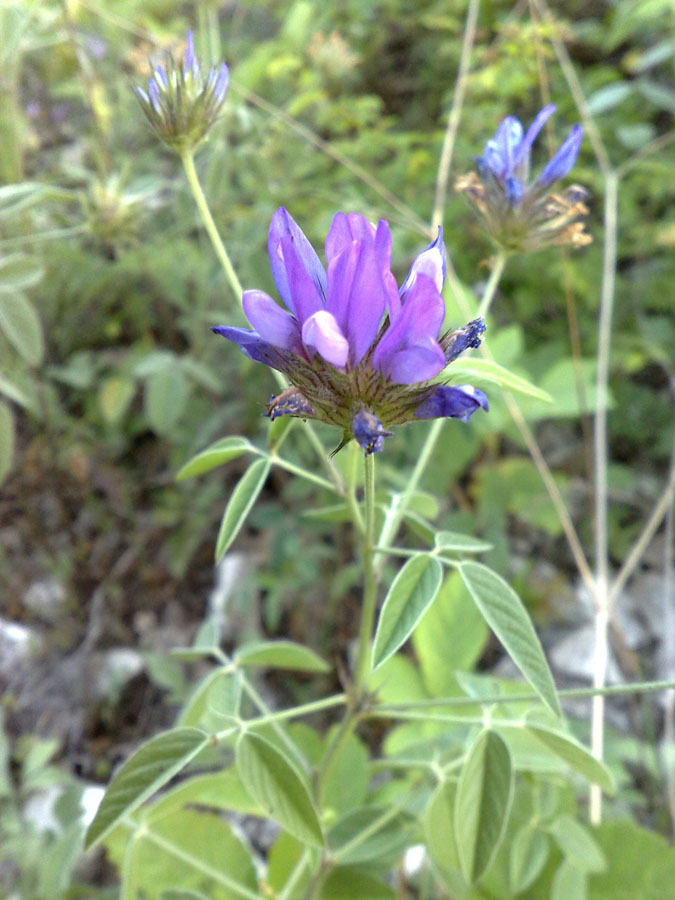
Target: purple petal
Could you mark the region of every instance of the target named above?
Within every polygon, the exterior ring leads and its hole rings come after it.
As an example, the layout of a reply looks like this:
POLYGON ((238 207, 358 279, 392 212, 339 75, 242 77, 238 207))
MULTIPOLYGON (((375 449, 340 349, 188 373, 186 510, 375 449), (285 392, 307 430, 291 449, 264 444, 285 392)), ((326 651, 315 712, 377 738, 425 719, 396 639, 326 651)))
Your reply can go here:
POLYGON ((446 272, 446 257, 443 239, 443 230, 439 226, 437 238, 431 243, 416 257, 400 290, 401 299, 405 301, 405 296, 414 284, 418 274, 425 274, 433 280, 439 293, 442 291, 446 272))
POLYGON ((194 75, 196 63, 194 51, 194 47, 193 34, 192 30, 189 30, 186 37, 186 43, 184 61, 184 77, 187 77, 191 69, 194 75))
POLYGON ((415 412, 416 417, 423 419, 446 417, 458 418, 467 423, 475 411, 480 408, 489 411, 488 399, 482 391, 469 385, 449 386, 442 385, 435 388, 431 394, 422 402, 415 412))
POLYGON ((547 186, 568 174, 575 164, 583 135, 583 126, 577 125, 572 130, 561 146, 539 176, 537 183, 542 186, 547 186))
POLYGON ((254 361, 262 363, 283 372, 287 371, 283 351, 264 341, 256 332, 241 328, 226 326, 215 326, 210 329, 216 333, 237 344, 245 356, 254 361))
MULTIPOLYGON (((394 356, 417 345, 427 352, 434 345, 445 315, 444 301, 432 279, 427 275, 420 273, 407 294, 406 299, 397 318, 392 322, 379 342, 373 357, 373 366, 381 371, 385 377, 390 377, 394 356)), ((426 375, 413 381, 402 381, 398 383, 412 383, 432 377, 426 375)), ((443 355, 443 364, 436 369, 435 374, 444 366, 445 360, 443 355)))
POLYGON ((554 104, 547 104, 537 115, 527 130, 515 153, 513 163, 516 168, 529 154, 534 141, 550 116, 554 113, 556 108, 554 104))
POLYGON ((150 100, 148 95, 140 86, 136 86, 134 89, 137 95, 142 102, 146 104, 150 104, 150 100))
POLYGON ((354 437, 361 448, 368 454, 381 451, 383 447, 383 439, 393 434, 383 429, 382 424, 373 413, 363 408, 353 417, 352 424, 352 429, 354 437))
POLYGON ((216 104, 220 105, 223 101, 225 97, 229 80, 229 71, 228 66, 223 62, 220 67, 220 68, 213 95, 216 104))
POLYGON ((273 213, 268 236, 268 251, 275 284, 285 304, 297 317, 301 324, 310 315, 323 307, 323 298, 326 293, 326 275, 317 255, 310 243, 285 208, 281 207, 273 213))
POLYGON ((359 241, 373 247, 378 262, 382 270, 389 270, 391 266, 392 240, 390 230, 387 222, 381 219, 375 227, 364 215, 356 213, 347 214, 340 212, 335 215, 326 238, 325 247, 327 266, 337 256, 343 252, 355 241, 359 241))
POLYGON ((166 89, 168 86, 168 82, 166 74, 164 69, 162 65, 157 65, 154 73, 156 81, 158 82, 162 89, 166 89))
POLYGON ((376 255, 374 241, 353 241, 328 263, 328 285, 326 308, 334 317, 341 331, 347 338, 350 350, 349 361, 352 368, 357 365, 375 340, 386 305, 387 297, 383 273, 376 255))
POLYGON ((242 303, 245 315, 253 328, 263 340, 279 348, 289 350, 298 354, 302 354, 302 346, 300 336, 300 331, 297 320, 282 308, 268 295, 262 291, 256 290, 245 291, 242 297, 242 303))
POLYGON ((154 79, 155 78, 150 78, 148 84, 148 91, 151 103, 156 112, 161 115, 161 107, 159 89, 154 79))
POLYGON ((512 208, 518 205, 522 199, 523 195, 523 187, 519 179, 514 176, 510 176, 505 179, 504 184, 505 195, 508 203, 512 208))
POLYGON ((485 159, 490 169, 500 180, 513 173, 515 153, 523 138, 523 131, 521 122, 514 116, 507 116, 500 124, 493 140, 487 142, 485 150, 485 159))
POLYGON ((436 376, 446 365, 444 353, 436 340, 428 336, 421 339, 414 345, 399 351, 392 355, 390 363, 389 380, 396 384, 414 384, 426 381, 436 376))
POLYGON ((302 340, 306 347, 310 347, 316 350, 331 365, 342 368, 346 365, 349 353, 349 344, 333 315, 325 310, 320 310, 308 318, 304 323, 302 329, 302 340))
POLYGON ((451 362, 467 349, 472 348, 478 348, 481 343, 481 336, 486 330, 484 319, 482 317, 470 321, 467 325, 443 337, 442 342, 445 354, 446 364, 451 362))

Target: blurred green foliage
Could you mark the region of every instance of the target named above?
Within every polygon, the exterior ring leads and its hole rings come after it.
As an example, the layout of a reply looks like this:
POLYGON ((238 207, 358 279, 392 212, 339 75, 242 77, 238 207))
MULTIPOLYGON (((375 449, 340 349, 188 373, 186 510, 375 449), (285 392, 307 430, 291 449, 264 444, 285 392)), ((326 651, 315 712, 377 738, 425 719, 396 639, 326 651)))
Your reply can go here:
MULTIPOLYGON (((198 157, 198 169, 216 221, 244 286, 274 291, 264 245, 273 209, 284 204, 318 247, 336 210, 353 210, 392 222, 396 274, 401 276, 426 239, 440 151, 456 76, 467 4, 439 0, 319 3, 302 0, 177 5, 166 0, 64 0, 7 0, 0 8, 0 469, 10 508, 19 511, 28 494, 64 484, 69 503, 86 505, 92 534, 117 533, 117 555, 149 542, 176 583, 195 565, 200 550, 211 547, 224 500, 244 468, 235 462, 221 475, 177 485, 172 477, 185 460, 218 436, 239 433, 263 441, 267 427, 261 416, 272 388, 268 370, 250 363, 208 331, 210 324, 245 324, 200 223, 177 160, 154 139, 130 88, 148 75, 148 59, 179 44, 192 25, 203 56, 231 64, 232 82, 221 120, 198 157)), ((613 559, 620 562, 661 489, 673 444, 674 256, 672 117, 672 5, 664 0, 556 5, 554 23, 541 22, 526 5, 496 0, 483 4, 452 173, 466 172, 503 115, 514 113, 527 121, 550 97, 557 105, 552 146, 580 116, 548 38, 566 41, 594 122, 614 167, 630 163, 621 179, 617 290, 610 386, 611 485, 610 534, 613 559)), ((591 538, 588 415, 592 412, 603 231, 603 177, 587 134, 574 175, 591 193, 593 246, 573 255, 552 249, 510 262, 489 325, 490 346, 497 360, 551 393, 555 405, 522 400, 584 537, 591 538)), ((514 534, 523 536, 570 573, 558 518, 496 391, 489 418, 451 429, 435 451, 425 488, 434 490, 437 526, 482 535, 493 544, 490 564, 527 585, 534 563, 514 556, 514 534)), ((265 564, 254 577, 264 593, 263 624, 270 634, 291 622, 315 646, 333 649, 350 623, 341 601, 358 579, 346 530, 307 514, 314 488, 277 472, 250 521, 252 529, 266 528, 265 564), (335 569, 336 552, 342 569, 326 596, 325 575, 335 569)), ((460 197, 449 195, 444 224, 449 255, 473 305, 486 280, 491 249, 460 197)), ((381 461, 382 490, 400 490, 424 440, 425 426, 416 425, 392 438, 381 461)), ((402 681, 439 694, 456 677, 436 665, 429 617, 416 647, 422 674, 402 681)), ((74 528, 70 544, 35 551, 38 571, 63 571, 77 596, 76 568, 88 558, 66 558, 80 537, 74 528)), ((464 618, 466 669, 471 669, 485 646, 482 626, 464 618)), ((634 836, 613 822, 597 836, 604 849, 634 846, 634 836)), ((315 466, 311 452, 294 432, 286 447, 298 465, 315 466)), ((527 597, 546 614, 551 591, 532 582, 527 597)), ((610 877, 597 875, 595 897, 616 896, 610 877)), ((448 293, 448 325, 465 321, 448 293)), ((0 566, 10 568, 9 552, 0 548, 0 566)), ((439 604, 433 615, 457 615, 439 604)))

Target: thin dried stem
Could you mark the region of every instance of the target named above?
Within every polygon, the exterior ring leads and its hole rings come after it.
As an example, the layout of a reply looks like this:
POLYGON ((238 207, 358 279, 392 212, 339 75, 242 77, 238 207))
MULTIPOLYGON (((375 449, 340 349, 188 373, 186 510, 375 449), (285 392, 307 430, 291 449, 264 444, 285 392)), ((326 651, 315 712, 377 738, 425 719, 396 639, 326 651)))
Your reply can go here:
POLYGON ((456 82, 440 157, 437 175, 434 204, 431 222, 432 233, 436 231, 443 222, 450 168, 465 94, 480 5, 480 0, 470 0, 468 7, 456 82))

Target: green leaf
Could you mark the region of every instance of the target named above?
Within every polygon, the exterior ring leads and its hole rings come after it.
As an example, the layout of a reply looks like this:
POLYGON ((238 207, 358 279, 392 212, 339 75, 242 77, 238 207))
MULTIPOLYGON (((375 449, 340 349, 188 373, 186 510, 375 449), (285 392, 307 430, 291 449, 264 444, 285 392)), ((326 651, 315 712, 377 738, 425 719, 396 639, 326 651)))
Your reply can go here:
POLYGON ((428 608, 437 596, 442 580, 442 566, 436 558, 426 554, 421 554, 408 560, 398 573, 389 590, 380 614, 375 636, 372 658, 372 664, 374 669, 390 658, 408 638, 428 608))
POLYGON ((424 832, 426 843, 433 865, 449 889, 451 897, 465 889, 465 882, 460 870, 459 858, 453 825, 453 814, 457 790, 457 783, 453 781, 445 781, 438 786, 432 796, 424 816, 424 832))
POLYGON ((670 900, 675 900, 675 849, 661 836, 645 829, 625 818, 620 820, 606 822, 593 831, 593 835, 609 862, 606 872, 592 875, 590 879, 593 900, 670 900))
POLYGON ((27 363, 34 367, 39 365, 44 355, 44 342, 41 323, 38 315, 30 301, 22 293, 4 294, 0 293, 0 327, 8 340, 27 363))
POLYGON ((453 376, 461 376, 485 381, 496 384, 506 391, 513 391, 549 403, 553 402, 550 394, 532 384, 524 378, 515 374, 492 360, 475 358, 453 360, 452 368, 453 376))
POLYGON ((457 692, 456 670, 470 670, 483 652, 488 636, 488 631, 483 618, 470 597, 458 574, 453 570, 446 577, 435 602, 417 628, 413 636, 413 644, 420 666, 425 684, 433 696, 449 696, 457 692))
POLYGON ((282 827, 303 843, 318 846, 323 846, 323 838, 317 814, 306 786, 294 768, 280 752, 266 740, 253 733, 245 733, 238 741, 236 747, 236 765, 245 789, 282 827))
POLYGON ((163 368, 149 376, 147 380, 144 397, 144 405, 147 418, 150 425, 157 434, 162 435, 169 433, 182 414, 187 401, 189 387, 187 380, 182 370, 175 365, 163 368))
POLYGON ((376 860, 381 862, 388 858, 392 861, 409 843, 409 829, 405 818, 401 813, 393 818, 387 816, 388 810, 382 807, 367 806, 354 809, 341 817, 330 830, 327 836, 327 842, 333 855, 343 864, 353 865, 376 860), (381 825, 375 826, 380 819, 384 819, 381 825))
POLYGON ((0 375, 0 394, 2 394, 22 407, 36 413, 36 405, 32 400, 29 395, 25 393, 23 389, 6 379, 4 376, 0 375))
POLYGON ((219 440, 184 464, 175 477, 179 481, 199 475, 238 457, 244 453, 253 449, 252 444, 246 439, 237 435, 219 440))
POLYGON ((14 452, 14 441, 15 435, 13 417, 10 408, 4 403, 0 401, 0 485, 4 480, 11 469, 14 452))
POLYGON ((226 507, 221 523, 216 545, 215 556, 217 562, 227 551, 237 536, 266 481, 271 465, 269 459, 260 459, 253 463, 238 483, 234 490, 226 507))
POLYGON ((446 551, 469 552, 485 552, 491 550, 493 545, 487 542, 463 534, 446 531, 440 531, 435 534, 435 548, 440 552, 446 551))
POLYGON ((235 662, 242 666, 254 666, 314 672, 330 672, 330 665, 311 649, 292 641, 284 640, 277 641, 259 642, 244 646, 239 648, 234 658, 235 662))
POLYGON ((502 739, 493 731, 485 730, 478 737, 469 750, 458 784, 454 813, 454 829, 462 872, 469 883, 474 884, 487 869, 495 854, 502 839, 511 807, 513 791, 513 773, 508 748, 502 739))
POLYGON ((105 422, 111 425, 119 423, 129 406, 136 390, 136 385, 131 379, 120 376, 110 376, 104 380, 100 386, 98 394, 98 404, 105 422))
POLYGON ((396 900, 397 895, 394 890, 385 883, 360 869, 349 867, 337 867, 331 870, 323 883, 319 896, 320 900, 370 900, 396 900))
POLYGON ((32 286, 39 282, 43 276, 43 271, 32 257, 19 253, 15 253, 0 259, 0 293, 14 293, 32 286))
POLYGON ((259 894, 257 878, 250 851, 219 815, 188 809, 177 808, 172 810, 160 809, 155 815, 153 810, 143 817, 139 828, 131 836, 122 872, 122 896, 135 899, 158 900, 164 892, 172 890, 195 891, 204 894, 211 900, 258 900, 259 894))
POLYGON ((551 885, 550 900, 587 900, 588 894, 588 875, 568 860, 564 860, 556 871, 551 885))
POLYGON ((187 889, 170 889, 161 893, 160 900, 210 900, 207 896, 200 892, 187 889))
POLYGON ((512 894, 520 894, 532 885, 541 872, 548 858, 550 851, 550 847, 547 835, 534 825, 528 823, 518 830, 511 844, 509 862, 509 886, 512 894))
POLYGON ((124 816, 129 815, 192 760, 207 745, 209 738, 199 729, 177 728, 154 737, 138 749, 114 776, 85 837, 85 850, 100 842, 124 816))
POLYGON ((459 566, 460 574, 475 603, 488 624, 504 646, 511 658, 547 706, 559 717, 561 713, 554 682, 538 637, 525 608, 517 594, 500 576, 484 565, 467 561, 459 566))
POLYGON ((577 868, 588 873, 600 873, 607 870, 607 861, 604 854, 593 838, 589 830, 569 815, 561 815, 549 825, 549 830, 564 856, 577 868))
MULTIPOLYGON (((371 775, 369 765, 369 754, 367 748, 353 733, 341 742, 333 754, 329 764, 322 774, 320 796, 322 809, 331 811, 339 816, 365 803, 371 775)), ((340 726, 336 725, 326 735, 325 744, 326 748, 331 747, 340 726)))
POLYGON ((598 760, 584 747, 568 735, 528 722, 526 726, 526 730, 554 754, 565 761, 571 768, 592 783, 598 784, 607 794, 614 795, 616 788, 612 775, 604 764, 598 760))
POLYGON ((194 776, 184 779, 181 783, 167 791, 152 806, 153 816, 159 816, 168 811, 191 805, 238 812, 247 815, 259 817, 263 815, 261 808, 246 792, 235 766, 232 765, 218 772, 194 776))
POLYGON ((36 182, 22 182, 0 186, 0 219, 14 215, 19 212, 47 199, 63 199, 72 200, 73 195, 71 191, 36 182))

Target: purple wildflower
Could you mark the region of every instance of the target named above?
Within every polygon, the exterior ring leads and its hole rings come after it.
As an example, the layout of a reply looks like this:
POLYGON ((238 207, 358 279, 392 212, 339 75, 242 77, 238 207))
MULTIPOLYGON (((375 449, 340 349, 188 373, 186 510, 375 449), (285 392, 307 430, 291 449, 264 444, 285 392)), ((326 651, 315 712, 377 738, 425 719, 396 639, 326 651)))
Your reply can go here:
POLYGON ((584 223, 577 220, 589 212, 583 202, 587 193, 576 185, 559 194, 549 194, 549 189, 554 183, 569 174, 575 164, 583 135, 583 127, 576 125, 538 177, 530 180, 532 146, 544 125, 555 110, 555 105, 549 104, 540 111, 525 133, 520 120, 510 115, 500 122, 494 137, 486 143, 483 156, 476 159, 478 172, 459 178, 456 185, 458 191, 465 193, 491 236, 499 246, 508 251, 528 251, 555 244, 571 243, 577 247, 589 243, 591 239, 584 231, 584 223))
POLYGON ((168 54, 164 65, 158 64, 149 80, 147 92, 137 86, 136 93, 145 114, 153 128, 161 139, 179 153, 198 146, 218 117, 227 91, 229 72, 225 63, 210 68, 206 76, 202 77, 200 65, 195 55, 192 31, 187 34, 184 58, 181 63, 168 54))
POLYGON ((445 256, 442 233, 417 256, 400 290, 391 271, 392 242, 388 224, 382 220, 375 226, 360 214, 336 214, 324 244, 327 264, 325 269, 308 240, 284 207, 274 213, 269 230, 268 249, 274 280, 286 310, 261 290, 246 290, 241 301, 252 331, 223 325, 212 330, 237 344, 246 356, 285 373, 293 386, 271 401, 267 413, 273 419, 282 414, 322 420, 343 429, 344 443, 353 437, 367 453, 379 452, 391 426, 421 418, 452 417, 467 421, 477 408, 489 409, 486 396, 471 386, 451 387, 430 383, 463 349, 479 346, 485 326, 481 318, 456 331, 440 334, 446 310, 441 293, 445 275, 445 256))

